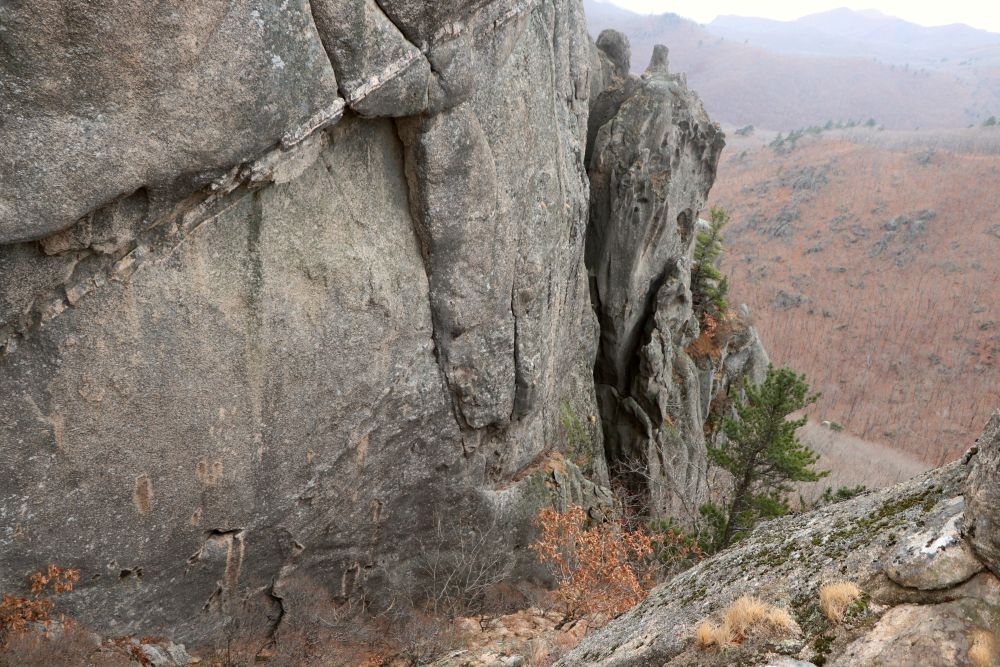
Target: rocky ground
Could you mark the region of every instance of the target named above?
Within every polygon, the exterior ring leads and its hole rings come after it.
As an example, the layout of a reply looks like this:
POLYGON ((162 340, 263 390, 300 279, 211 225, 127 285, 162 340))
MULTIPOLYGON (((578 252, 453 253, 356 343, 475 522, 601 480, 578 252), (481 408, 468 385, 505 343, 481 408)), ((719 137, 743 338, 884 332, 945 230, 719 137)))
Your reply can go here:
POLYGON ((643 603, 591 636, 560 661, 559 665, 824 665, 848 667, 923 665, 970 665, 984 667, 995 663, 1000 642, 1000 560, 998 554, 997 476, 1000 459, 1000 416, 997 412, 974 447, 962 460, 900 484, 808 513, 762 524, 750 537, 656 589, 643 603), (789 612, 799 629, 776 640, 749 635, 723 647, 702 648, 695 640, 696 627, 704 620, 716 617, 737 598, 749 594, 789 612), (861 596, 841 622, 834 622, 821 611, 820 587, 835 582, 851 582, 860 588, 861 596))

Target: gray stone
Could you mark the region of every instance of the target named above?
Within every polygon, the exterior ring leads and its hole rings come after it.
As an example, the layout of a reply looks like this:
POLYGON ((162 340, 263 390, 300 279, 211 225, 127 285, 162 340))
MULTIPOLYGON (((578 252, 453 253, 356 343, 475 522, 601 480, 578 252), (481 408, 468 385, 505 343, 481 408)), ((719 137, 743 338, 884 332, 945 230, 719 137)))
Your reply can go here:
POLYGON ((628 37, 623 33, 616 30, 608 29, 601 32, 596 41, 596 47, 609 58, 614 67, 614 73, 620 77, 627 77, 630 71, 631 49, 628 37))
POLYGON ((974 454, 969 457, 967 464, 970 470, 965 492, 966 509, 964 522, 964 530, 976 553, 994 573, 1000 576, 1000 483, 1000 411, 994 413, 980 438, 976 441, 974 454))
POLYGON ((0 162, 4 187, 0 197, 0 243, 37 239, 70 226, 74 221, 117 198, 144 188, 154 194, 185 193, 204 185, 230 167, 258 155, 337 100, 337 84, 305 1, 250 0, 176 1, 153 8, 140 0, 115 0, 96 12, 68 0, 44 0, 30 4, 6 3, 0 9, 0 49, 7 55, 0 64, 0 86, 5 92, 0 105, 0 162))
POLYGON ((456 397, 458 408, 465 423, 473 428, 507 424, 512 416, 515 396, 515 314, 512 308, 516 238, 504 233, 508 220, 500 209, 498 182, 494 158, 485 134, 469 104, 423 119, 414 120, 401 134, 407 149, 407 163, 412 205, 417 222, 430 283, 437 346, 449 386, 456 397), (470 268, 481 267, 480 280, 476 279, 470 268))
POLYGON ((172 642, 142 643, 133 640, 147 661, 154 667, 186 667, 192 664, 192 659, 183 646, 172 642))
POLYGON ((510 577, 538 575, 527 548, 539 506, 578 504, 605 513, 611 504, 593 385, 596 332, 584 261, 588 185, 583 163, 590 92, 591 47, 578 1, 336 4, 222 2, 155 10, 122 0, 96 18, 52 5, 30 24, 19 7, 2 9, 3 42, 16 57, 0 66, 3 85, 20 76, 3 103, 0 250, 0 281, 0 473, 0 590, 17 591, 27 573, 49 562, 81 569, 82 582, 60 600, 60 610, 104 633, 119 635, 167 627, 176 639, 201 640, 219 632, 244 599, 292 624, 315 594, 334 602, 361 599, 379 609, 419 599, 427 559, 455 555, 468 531, 492 530, 510 577), (585 443, 568 443, 559 413, 565 404, 590 428, 585 443), (413 57, 421 76, 389 67, 396 57, 413 57), (358 32, 348 39, 333 19, 343 16, 358 32), (546 455, 563 460, 556 468, 537 468, 546 455))
POLYGON ((942 504, 934 513, 923 520, 925 528, 902 541, 890 558, 886 566, 886 574, 893 581, 902 586, 926 590, 947 589, 965 581, 985 568, 973 553, 970 545, 963 538, 960 531, 960 522, 964 505, 963 499, 959 497, 942 504))
POLYGON ((598 40, 597 62, 609 61, 612 69, 602 68, 604 88, 595 98, 588 134, 588 163, 591 186, 591 210, 587 241, 587 263, 601 334, 595 377, 610 465, 636 492, 649 498, 653 512, 692 521, 705 498, 707 466, 703 428, 713 399, 745 379, 758 380, 768 361, 753 329, 734 320, 734 335, 721 342, 718 356, 693 359, 685 349, 699 334, 690 291, 690 259, 694 244, 696 219, 714 179, 724 137, 680 78, 668 74, 662 49, 641 79, 622 73, 627 66, 627 38, 608 30, 598 40))
POLYGON ((409 42, 374 0, 315 0, 310 3, 319 33, 335 70, 341 91, 348 105, 363 115, 374 116, 404 116, 420 113, 427 108, 428 85, 431 74, 430 65, 419 48, 409 42))

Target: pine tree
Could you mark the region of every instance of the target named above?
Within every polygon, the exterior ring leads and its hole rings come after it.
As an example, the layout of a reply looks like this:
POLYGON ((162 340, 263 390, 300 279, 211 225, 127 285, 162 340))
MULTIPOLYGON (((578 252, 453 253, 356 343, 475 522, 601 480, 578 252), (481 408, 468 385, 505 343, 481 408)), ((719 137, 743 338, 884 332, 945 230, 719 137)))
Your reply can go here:
POLYGON ((733 478, 734 490, 723 508, 708 504, 701 512, 715 526, 717 537, 715 547, 720 550, 748 533, 759 520, 782 515, 789 511, 787 498, 792 482, 816 481, 827 475, 829 471, 817 471, 812 468, 819 457, 796 437, 796 430, 806 423, 806 418, 787 419, 788 415, 815 402, 820 395, 810 393, 805 378, 786 368, 776 369, 770 364, 764 381, 758 385, 743 384, 743 396, 734 402, 735 417, 725 417, 722 426, 724 437, 718 446, 709 446, 708 453, 711 462, 729 472, 733 478))
POLYGON ((706 313, 717 319, 723 319, 728 306, 726 299, 728 291, 728 280, 718 269, 715 264, 722 251, 723 238, 721 230, 729 220, 729 214, 719 206, 711 209, 709 228, 698 231, 692 266, 690 286, 695 313, 700 317, 706 313))

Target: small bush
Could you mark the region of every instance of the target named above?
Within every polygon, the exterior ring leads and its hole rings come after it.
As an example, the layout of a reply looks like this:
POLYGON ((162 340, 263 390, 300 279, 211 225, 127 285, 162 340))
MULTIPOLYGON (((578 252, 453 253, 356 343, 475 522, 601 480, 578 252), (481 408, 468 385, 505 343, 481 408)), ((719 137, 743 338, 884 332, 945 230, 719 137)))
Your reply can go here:
POLYGON ((542 534, 539 540, 530 546, 541 562, 552 566, 558 586, 555 595, 567 619, 613 617, 643 601, 654 583, 650 571, 650 558, 654 551, 652 539, 641 531, 628 531, 618 522, 604 522, 587 528, 588 515, 582 507, 572 506, 562 513, 547 508, 539 512, 537 522, 542 534))
POLYGON ((590 469, 593 463, 593 446, 591 433, 583 420, 581 420, 569 402, 564 400, 560 405, 560 421, 567 454, 572 457, 573 462, 582 469, 586 470, 590 469))
POLYGON ((801 510, 806 511, 817 509, 824 506, 845 501, 853 498, 869 490, 865 485, 858 485, 853 487, 847 486, 841 486, 835 490, 831 487, 827 487, 821 495, 811 502, 807 501, 800 495, 799 502, 801 510))
POLYGON ((733 408, 734 416, 724 416, 718 444, 707 447, 709 461, 731 475, 736 483, 723 504, 711 510, 712 516, 725 518, 718 524, 720 528, 713 550, 723 549, 748 534, 759 520, 785 515, 789 511, 788 496, 792 482, 817 481, 829 473, 812 469, 819 456, 797 438, 796 431, 806 423, 806 418, 787 419, 788 415, 799 412, 816 401, 820 395, 811 393, 804 377, 787 368, 776 369, 769 364, 765 379, 755 386, 744 380, 741 393, 734 397, 733 408))
POLYGON ((787 610, 773 606, 753 596, 742 596, 731 604, 724 612, 721 624, 716 624, 708 620, 703 621, 696 629, 695 640, 701 648, 707 648, 714 645, 722 648, 728 645, 741 644, 748 640, 759 639, 778 639, 798 635, 801 631, 798 625, 787 610))
POLYGON ((435 532, 430 541, 421 543, 419 566, 423 583, 420 598, 427 612, 434 616, 442 616, 452 619, 462 616, 478 615, 490 611, 492 595, 505 580, 510 562, 509 554, 504 550, 503 529, 494 518, 492 523, 482 526, 452 526, 455 530, 446 530, 444 517, 437 517, 435 532))
POLYGON ((728 292, 728 279, 718 270, 717 265, 722 252, 724 239, 721 230, 729 221, 730 217, 727 211, 719 207, 713 207, 710 212, 710 221, 706 229, 697 232, 692 262, 690 281, 694 312, 700 317, 706 314, 712 315, 716 320, 723 318, 728 308, 726 299, 728 292))
POLYGON ((671 518, 651 521, 648 528, 654 552, 654 557, 662 571, 659 577, 668 576, 680 571, 685 570, 704 559, 704 553, 697 536, 680 528, 671 518))
POLYGON ((861 591, 855 583, 847 581, 841 581, 822 585, 819 591, 820 607, 826 617, 834 623, 840 623, 851 604, 861 597, 861 591))

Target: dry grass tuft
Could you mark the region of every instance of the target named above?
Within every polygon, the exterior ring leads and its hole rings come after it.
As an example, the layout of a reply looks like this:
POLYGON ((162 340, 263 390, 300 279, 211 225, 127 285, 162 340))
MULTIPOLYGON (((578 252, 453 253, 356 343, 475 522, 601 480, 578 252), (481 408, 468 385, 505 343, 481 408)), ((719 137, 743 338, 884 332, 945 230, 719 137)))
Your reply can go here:
POLYGON ((845 612, 851 604, 861 596, 861 591, 855 583, 847 581, 840 581, 822 585, 819 591, 820 607, 826 617, 834 623, 839 623, 843 620, 845 612))
POLYGON ((722 635, 723 631, 722 627, 715 624, 708 620, 704 620, 697 626, 695 634, 695 639, 698 646, 703 649, 708 648, 714 645, 720 645, 728 643, 728 637, 722 635))
POLYGON ((984 630, 976 630, 973 634, 970 649, 968 653, 968 657, 971 664, 975 667, 990 667, 995 664, 995 660, 997 656, 996 645, 996 641, 993 634, 984 630))
POLYGON ((744 643, 747 639, 774 639, 797 635, 801 630, 796 622, 787 610, 773 606, 755 597, 743 596, 735 601, 725 610, 721 625, 705 620, 696 628, 695 639, 700 648, 744 643))

